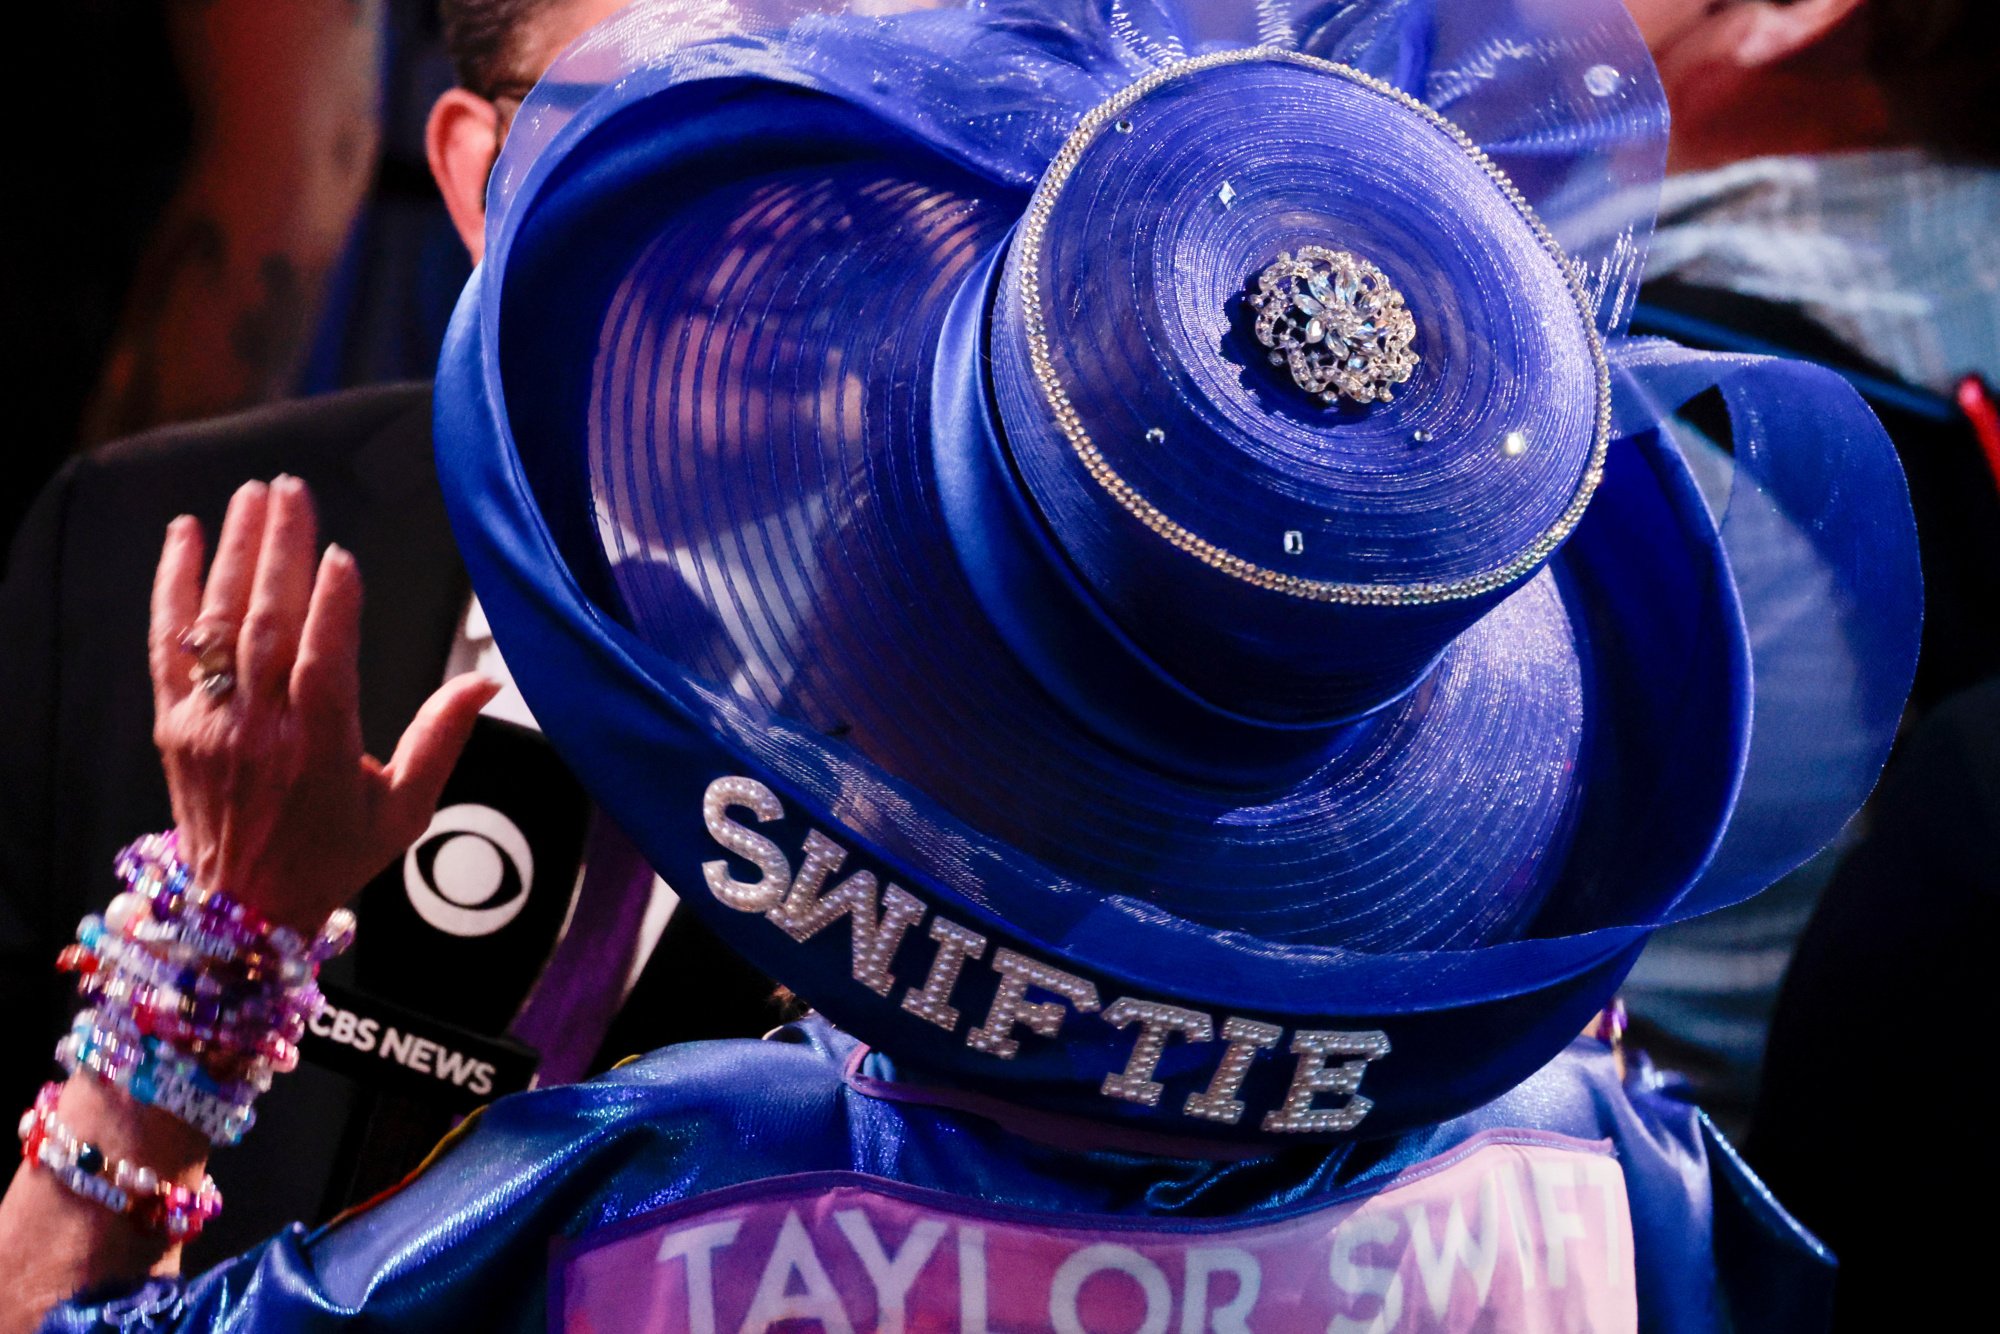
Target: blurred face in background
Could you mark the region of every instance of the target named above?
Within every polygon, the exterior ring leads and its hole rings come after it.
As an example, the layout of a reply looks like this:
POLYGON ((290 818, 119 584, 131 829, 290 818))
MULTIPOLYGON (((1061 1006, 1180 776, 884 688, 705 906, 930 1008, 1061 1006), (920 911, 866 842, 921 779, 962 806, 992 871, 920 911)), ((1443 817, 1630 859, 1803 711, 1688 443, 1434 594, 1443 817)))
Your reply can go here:
POLYGON ((432 109, 426 131, 427 159, 459 235, 476 263, 483 255, 486 185, 512 119, 522 99, 560 53, 583 34, 626 6, 629 0, 549 0, 531 7, 507 43, 513 49, 509 69, 497 72, 484 89, 454 88, 441 96, 432 109))
POLYGON ((1694 171, 1762 155, 1825 152, 1879 146, 1890 140, 1892 116, 1870 61, 1870 0, 1624 0, 1658 65, 1673 117, 1671 168, 1694 171))

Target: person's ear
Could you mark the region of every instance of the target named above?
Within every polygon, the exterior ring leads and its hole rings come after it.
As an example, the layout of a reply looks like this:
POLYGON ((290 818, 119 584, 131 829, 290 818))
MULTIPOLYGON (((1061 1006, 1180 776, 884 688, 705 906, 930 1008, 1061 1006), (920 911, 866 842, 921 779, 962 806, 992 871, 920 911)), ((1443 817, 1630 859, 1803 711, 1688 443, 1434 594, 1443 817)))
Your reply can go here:
POLYGON ((1785 62, 1826 41, 1868 4, 1870 0, 1793 0, 1789 3, 1776 3, 1771 0, 1758 0, 1735 7, 1731 14, 1736 29, 1732 46, 1736 62, 1747 69, 1785 62))
POLYGON ((453 88, 438 97, 427 119, 425 138, 428 163, 454 225, 476 264, 483 256, 486 187, 501 146, 501 128, 498 106, 462 88, 453 88))

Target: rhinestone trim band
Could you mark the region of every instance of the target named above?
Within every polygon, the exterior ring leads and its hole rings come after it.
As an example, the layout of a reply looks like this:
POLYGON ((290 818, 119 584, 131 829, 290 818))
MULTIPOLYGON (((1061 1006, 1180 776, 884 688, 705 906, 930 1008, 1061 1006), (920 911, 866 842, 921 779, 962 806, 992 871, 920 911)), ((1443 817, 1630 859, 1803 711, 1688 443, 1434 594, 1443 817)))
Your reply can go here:
POLYGON ((1226 574, 1263 588, 1311 601, 1358 606, 1422 605, 1475 598, 1515 582, 1540 566, 1575 529, 1603 476, 1610 441, 1612 405, 1609 369, 1581 277, 1557 241, 1506 173, 1460 128, 1410 94, 1348 66, 1275 47, 1254 47, 1206 55, 1166 66, 1137 81, 1087 113, 1051 161, 1029 203, 1019 240, 1017 292, 1032 370, 1056 424, 1093 480, 1130 514, 1179 549, 1226 574), (1270 570, 1203 539, 1162 512, 1119 475, 1092 440, 1055 369, 1048 342, 1039 273, 1048 221, 1062 192, 1087 148, 1136 102, 1172 80, 1222 66, 1274 59, 1348 79, 1414 112, 1454 140, 1492 180, 1527 223, 1565 277, 1577 307, 1598 377, 1599 401, 1597 432, 1589 462, 1570 504, 1549 529, 1500 567, 1455 581, 1369 585, 1314 580, 1270 570))

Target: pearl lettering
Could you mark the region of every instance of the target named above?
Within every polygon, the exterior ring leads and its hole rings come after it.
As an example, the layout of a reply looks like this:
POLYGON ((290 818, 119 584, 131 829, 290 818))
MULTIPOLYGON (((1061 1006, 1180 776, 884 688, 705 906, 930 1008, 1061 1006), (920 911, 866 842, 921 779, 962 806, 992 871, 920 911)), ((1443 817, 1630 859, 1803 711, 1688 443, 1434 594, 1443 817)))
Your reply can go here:
POLYGON ((1061 1027, 1064 1015, 1062 1006, 1053 1002, 1031 1002, 1026 999, 1027 988, 1034 986, 1064 998, 1081 1014, 1099 1009, 1096 987, 1089 981, 1004 948, 997 951, 990 966, 1002 977, 984 1026, 967 1034, 967 1046, 1002 1059, 1014 1059, 1020 1044, 1010 1036, 1017 1024, 1045 1038, 1053 1038, 1061 1027))
POLYGON ((1117 1000, 1104 1013, 1105 1022, 1122 1029, 1135 1022, 1142 1027, 1124 1071, 1104 1077, 1101 1087, 1103 1094, 1151 1107, 1159 1105, 1165 1086, 1153 1079, 1171 1034, 1180 1033, 1190 1042, 1207 1042, 1211 1038, 1213 1021, 1207 1014, 1163 1004, 1139 1001, 1128 997, 1117 1000))
POLYGON ((906 993, 901 1003, 904 1010, 923 1018, 949 1032, 955 1031, 960 1020, 960 1011, 948 1003, 966 962, 983 957, 989 943, 984 936, 943 917, 933 917, 929 931, 938 948, 923 988, 906 993))
POLYGON ((1229 1044, 1207 1091, 1189 1096, 1184 1105, 1185 1114, 1229 1125, 1238 1124, 1247 1108, 1237 1095, 1258 1053, 1278 1044, 1283 1031, 1280 1027, 1247 1019, 1231 1017, 1223 1025, 1222 1038, 1229 1044))
MULTIPOLYGON (((757 869, 756 879, 738 879, 727 859, 702 863, 702 875, 717 900, 736 911, 760 913, 796 941, 805 943, 845 916, 850 931, 851 977, 881 997, 892 996, 897 981, 892 966, 912 928, 926 922, 936 948, 922 986, 904 991, 900 1009, 955 1034, 964 1015, 952 1002, 967 963, 988 958, 989 937, 932 912, 925 900, 863 868, 834 881, 849 859, 848 849, 818 830, 807 831, 796 870, 784 849, 750 825, 783 820, 788 813, 772 789, 748 777, 728 776, 711 781, 703 796, 703 823, 717 844, 757 869)), ((1297 1058, 1286 1097, 1257 1124, 1268 1133, 1336 1134, 1354 1131, 1375 1105, 1358 1091, 1368 1066, 1390 1052, 1389 1038, 1380 1031, 1299 1030, 1291 1034, 1290 1050, 1297 1058), (1333 1106, 1320 1099, 1345 1098, 1333 1106)), ((989 960, 997 981, 984 1022, 963 1037, 969 1049, 1006 1061, 1019 1055, 1018 1028, 1050 1040, 1061 1032, 1069 1010, 1088 1015, 1101 1010, 1096 982, 1003 946, 989 960), (1029 999, 1031 988, 1050 994, 1048 999, 1029 999)), ((1158 1109, 1167 1087, 1158 1074, 1176 1034, 1188 1045, 1213 1043, 1217 1016, 1165 1003, 1120 996, 1102 1014, 1114 1029, 1138 1028, 1124 1066, 1100 1081, 1103 1096, 1158 1109)), ((1220 1026, 1223 1051, 1205 1090, 1186 1096, 1183 1115, 1235 1127, 1249 1111, 1241 1093, 1260 1054, 1278 1047, 1287 1034, 1281 1025, 1231 1015, 1220 1026)), ((385 1056, 458 1082, 459 1060, 430 1044, 388 1028, 380 1040, 385 1056)), ((313 1032, 366 1049, 376 1041, 373 1031, 344 1031, 352 1017, 315 1018, 313 1032)), ((1178 1053, 1169 1073, 1182 1075, 1188 1062, 1178 1053)), ((474 1066, 476 1083, 486 1083, 486 1072, 474 1066)))
POLYGON ((786 898, 765 915, 798 941, 805 942, 843 915, 849 916, 852 941, 852 976, 879 994, 888 995, 895 982, 889 966, 909 927, 921 920, 928 911, 923 902, 891 883, 878 896, 876 876, 864 870, 853 873, 829 894, 820 894, 822 884, 845 860, 847 851, 815 830, 808 834, 800 867, 786 898))
POLYGON ((1345 1132, 1357 1127, 1374 1105, 1357 1092, 1368 1063, 1388 1053, 1388 1037, 1379 1031, 1349 1032, 1302 1030, 1295 1034, 1290 1050, 1300 1057, 1288 1095, 1280 1108, 1266 1115, 1261 1125, 1265 1131, 1294 1133, 1345 1132), (1321 1093, 1348 1095, 1348 1101, 1339 1108, 1316 1108, 1314 1099, 1321 1093), (1361 1058, 1330 1067, 1328 1057, 1349 1056, 1361 1058))
POLYGON ((705 882, 716 900, 742 912, 767 912, 779 902, 791 881, 791 865, 776 843, 728 817, 730 808, 748 809, 761 823, 781 819, 786 814, 778 797, 762 784, 743 777, 722 777, 711 783, 705 791, 702 810, 705 827, 719 845, 751 862, 761 871, 759 880, 747 882, 734 878, 727 861, 719 859, 702 864, 705 882))

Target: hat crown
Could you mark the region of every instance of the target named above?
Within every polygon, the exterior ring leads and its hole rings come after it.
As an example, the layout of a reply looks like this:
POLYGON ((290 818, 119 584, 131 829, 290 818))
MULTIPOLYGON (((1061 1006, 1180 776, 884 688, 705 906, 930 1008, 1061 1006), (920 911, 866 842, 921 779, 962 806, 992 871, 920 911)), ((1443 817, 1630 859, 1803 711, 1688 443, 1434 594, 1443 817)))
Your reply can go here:
POLYGON ((1602 471, 1609 386, 1587 299, 1556 242, 1493 161, 1439 115, 1383 82, 1313 57, 1259 48, 1200 58, 1161 70, 1091 111, 1052 162, 1016 235, 997 299, 992 336, 995 403, 1014 464, 1057 546, 1109 618, 1171 678, 1226 712, 1285 725, 1349 720, 1400 696, 1454 637, 1545 561, 1579 519, 1602 471))

